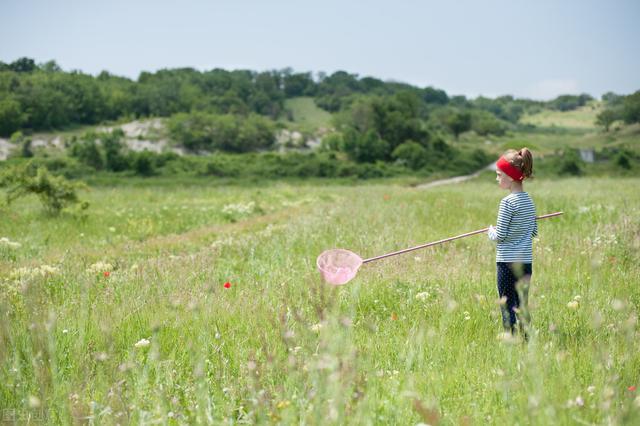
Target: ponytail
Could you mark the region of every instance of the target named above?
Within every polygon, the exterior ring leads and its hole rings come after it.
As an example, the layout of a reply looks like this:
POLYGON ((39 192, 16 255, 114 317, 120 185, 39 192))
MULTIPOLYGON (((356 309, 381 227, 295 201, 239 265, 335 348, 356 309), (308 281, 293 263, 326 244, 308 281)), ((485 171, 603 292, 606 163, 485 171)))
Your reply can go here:
POLYGON ((521 165, 521 169, 525 177, 526 178, 530 178, 533 173, 533 157, 531 152, 528 148, 524 147, 518 151, 518 155, 522 160, 521 165))
POLYGON ((505 153, 503 157, 513 166, 520 170, 525 178, 531 178, 533 173, 533 157, 531 152, 528 148, 524 147, 517 151, 513 150, 509 150, 505 153))

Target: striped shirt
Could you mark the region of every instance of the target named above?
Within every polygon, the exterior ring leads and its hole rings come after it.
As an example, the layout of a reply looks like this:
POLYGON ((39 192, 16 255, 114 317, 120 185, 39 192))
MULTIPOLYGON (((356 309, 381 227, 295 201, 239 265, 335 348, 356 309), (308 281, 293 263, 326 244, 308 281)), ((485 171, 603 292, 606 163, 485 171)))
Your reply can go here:
POLYGON ((516 192, 508 195, 501 200, 499 208, 496 228, 497 240, 497 251, 496 262, 513 262, 532 263, 532 238, 537 236, 538 232, 536 218, 535 206, 531 198, 527 192, 516 192))

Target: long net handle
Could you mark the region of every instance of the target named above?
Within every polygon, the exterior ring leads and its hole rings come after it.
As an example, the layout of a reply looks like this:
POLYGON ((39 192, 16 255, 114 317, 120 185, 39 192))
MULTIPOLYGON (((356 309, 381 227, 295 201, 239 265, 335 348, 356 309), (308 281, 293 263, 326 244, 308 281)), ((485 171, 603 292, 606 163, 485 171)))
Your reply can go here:
MULTIPOLYGON (((389 257, 420 249, 444 243, 450 241, 463 238, 480 233, 487 232, 489 228, 484 228, 482 229, 466 233, 456 236, 428 243, 405 249, 374 257, 363 260, 363 264, 388 257, 389 257)), ((558 216, 563 214, 563 212, 555 212, 536 217, 537 220, 558 216)))

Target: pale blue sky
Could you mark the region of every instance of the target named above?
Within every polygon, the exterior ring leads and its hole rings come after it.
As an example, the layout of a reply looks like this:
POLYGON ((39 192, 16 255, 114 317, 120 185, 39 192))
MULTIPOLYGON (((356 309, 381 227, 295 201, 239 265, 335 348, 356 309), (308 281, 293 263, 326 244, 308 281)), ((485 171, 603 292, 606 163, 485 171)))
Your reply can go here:
POLYGON ((200 0, 167 1, 105 0, 0 0, 0 60, 10 62, 22 56, 32 57, 38 62, 54 59, 66 70, 77 69, 94 74, 104 70, 134 78, 142 71, 179 67, 267 70, 291 67, 296 71, 328 72, 343 70, 360 75, 406 82, 422 87, 432 85, 453 94, 496 96, 506 94, 545 100, 562 93, 588 93, 598 97, 607 90, 628 95, 640 88, 640 0, 593 0, 387 1, 200 0))

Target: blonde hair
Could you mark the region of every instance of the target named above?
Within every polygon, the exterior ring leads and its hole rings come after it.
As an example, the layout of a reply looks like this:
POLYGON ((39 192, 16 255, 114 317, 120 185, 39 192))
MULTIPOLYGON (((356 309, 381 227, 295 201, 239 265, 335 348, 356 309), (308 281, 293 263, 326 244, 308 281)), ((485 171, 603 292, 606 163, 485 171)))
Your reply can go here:
POLYGON ((519 169, 523 174, 526 178, 530 178, 533 173, 533 157, 531 152, 528 148, 524 147, 519 150, 509 150, 504 154, 504 158, 513 166, 519 169))

